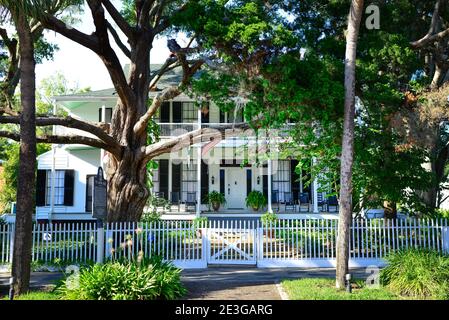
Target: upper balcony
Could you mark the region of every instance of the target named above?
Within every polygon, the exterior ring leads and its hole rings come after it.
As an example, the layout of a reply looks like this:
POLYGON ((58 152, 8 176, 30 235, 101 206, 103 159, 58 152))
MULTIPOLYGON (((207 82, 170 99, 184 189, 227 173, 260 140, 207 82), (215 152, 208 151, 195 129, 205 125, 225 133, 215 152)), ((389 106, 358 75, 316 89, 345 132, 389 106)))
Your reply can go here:
MULTIPOLYGON (((223 112, 213 103, 205 103, 201 108, 189 97, 182 95, 170 101, 164 102, 155 116, 154 121, 158 124, 160 129, 159 134, 160 139, 167 139, 178 136, 201 128, 199 127, 216 129, 223 132, 222 139, 229 140, 239 140, 258 139, 262 139, 269 134, 273 138, 279 138, 284 139, 289 136, 287 129, 292 126, 286 124, 283 128, 270 130, 270 132, 260 132, 256 135, 254 131, 250 129, 243 130, 239 133, 234 133, 227 136, 226 131, 233 129, 233 123, 239 123, 243 122, 242 110, 236 113, 232 112, 223 112)), ((94 122, 110 122, 117 98, 113 90, 104 90, 95 92, 68 96, 62 96, 55 98, 58 108, 62 108, 72 117, 86 120, 94 122)), ((69 135, 73 134, 93 137, 92 134, 75 129, 67 128, 58 126, 55 128, 56 134, 69 135)))

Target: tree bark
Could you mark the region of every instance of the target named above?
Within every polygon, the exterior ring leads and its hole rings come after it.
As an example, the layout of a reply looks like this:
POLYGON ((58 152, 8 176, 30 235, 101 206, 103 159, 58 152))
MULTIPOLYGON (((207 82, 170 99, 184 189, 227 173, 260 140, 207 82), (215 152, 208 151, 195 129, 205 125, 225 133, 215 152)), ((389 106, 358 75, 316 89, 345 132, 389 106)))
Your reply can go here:
POLYGON ((12 267, 12 274, 14 278, 14 289, 16 295, 23 294, 29 290, 30 273, 31 265, 32 229, 32 215, 34 211, 36 147, 35 104, 35 71, 34 48, 31 32, 28 22, 24 14, 19 14, 15 19, 16 28, 18 33, 20 44, 20 79, 21 99, 22 111, 20 117, 20 136, 21 136, 19 157, 20 161, 18 178, 17 197, 17 209, 15 227, 15 234, 12 267))
POLYGON ((108 222, 133 221, 139 221, 147 201, 150 194, 146 182, 147 177, 146 168, 146 161, 137 158, 136 153, 131 150, 126 150, 121 160, 117 160, 114 158, 109 159, 106 169, 108 181, 108 222))
POLYGON ((344 117, 342 146, 341 165, 341 173, 340 206, 337 244, 336 287, 340 289, 345 287, 345 276, 348 272, 349 248, 350 227, 352 216, 352 170, 354 158, 354 129, 355 107, 355 75, 356 59, 357 41, 364 4, 364 0, 352 0, 348 21, 345 66, 345 94, 344 117))

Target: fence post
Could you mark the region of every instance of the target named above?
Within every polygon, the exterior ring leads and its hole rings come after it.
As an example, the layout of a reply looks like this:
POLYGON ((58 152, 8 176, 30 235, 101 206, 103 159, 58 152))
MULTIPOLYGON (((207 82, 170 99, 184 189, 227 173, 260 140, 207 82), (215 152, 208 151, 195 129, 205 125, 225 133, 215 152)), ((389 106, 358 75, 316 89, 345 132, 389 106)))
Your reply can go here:
POLYGON ((9 259, 9 263, 11 263, 12 265, 13 259, 14 249, 15 231, 15 223, 11 223, 13 224, 8 224, 8 228, 9 226, 11 228, 10 235, 10 246, 9 259))
POLYGON ((444 226, 443 228, 442 226, 442 233, 443 251, 444 253, 449 254, 449 228, 448 226, 444 226))
POLYGON ((201 228, 201 236, 202 240, 201 244, 202 248, 201 253, 201 260, 207 265, 208 262, 207 259, 209 252, 208 234, 207 234, 209 231, 207 224, 206 227, 201 228))
POLYGON ((104 261, 104 257, 105 239, 103 223, 102 219, 97 219, 97 226, 96 230, 97 234, 97 250, 96 263, 102 264, 104 261))
POLYGON ((256 229, 256 236, 255 238, 257 242, 257 256, 255 257, 256 259, 256 264, 261 260, 263 260, 263 241, 264 239, 263 228, 259 227, 257 228, 256 229))

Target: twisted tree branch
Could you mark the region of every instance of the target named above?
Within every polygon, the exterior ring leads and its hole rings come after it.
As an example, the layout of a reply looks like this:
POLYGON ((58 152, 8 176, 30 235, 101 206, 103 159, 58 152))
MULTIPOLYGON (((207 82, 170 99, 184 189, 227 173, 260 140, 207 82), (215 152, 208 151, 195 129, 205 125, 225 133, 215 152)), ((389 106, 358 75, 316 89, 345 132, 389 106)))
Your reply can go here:
MULTIPOLYGON (((116 150, 115 150, 108 145, 97 139, 83 136, 69 135, 60 136, 54 135, 47 135, 41 136, 36 138, 36 142, 39 143, 62 144, 79 144, 91 146, 97 148, 106 150, 115 155, 116 150)), ((0 131, 0 137, 8 138, 15 141, 20 141, 20 136, 19 134, 7 131, 0 131)))
MULTIPOLYGON (((90 122, 83 120, 76 119, 69 116, 65 118, 51 117, 36 117, 36 126, 43 126, 58 125, 70 128, 78 129, 83 131, 88 132, 96 136, 101 140, 98 140, 108 146, 109 151, 115 155, 115 156, 120 157, 121 153, 121 147, 119 143, 111 136, 105 131, 104 124, 90 122)), ((20 124, 20 117, 16 116, 0 116, 0 123, 9 124, 20 124)))

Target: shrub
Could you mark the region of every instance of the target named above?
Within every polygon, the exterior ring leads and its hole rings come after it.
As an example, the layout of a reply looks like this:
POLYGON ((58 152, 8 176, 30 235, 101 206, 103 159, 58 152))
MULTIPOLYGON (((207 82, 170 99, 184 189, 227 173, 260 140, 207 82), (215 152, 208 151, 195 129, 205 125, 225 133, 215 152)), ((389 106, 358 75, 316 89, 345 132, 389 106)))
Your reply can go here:
POLYGON ((252 209, 256 211, 258 210, 266 205, 267 205, 267 200, 263 193, 259 191, 251 191, 248 195, 245 201, 246 202, 246 206, 249 207, 254 208, 252 209))
POLYGON ((78 275, 68 276, 58 289, 59 293, 63 299, 78 300, 144 300, 167 299, 175 299, 184 295, 186 291, 180 280, 180 274, 181 270, 177 268, 170 262, 164 262, 161 257, 153 257, 150 259, 141 259, 141 261, 122 261, 108 262, 102 265, 98 264, 81 269, 78 275))
POLYGON ((449 256, 440 254, 436 251, 420 249, 407 249, 409 250, 398 251, 387 256, 388 266, 381 271, 381 283, 389 288, 396 293, 407 296, 424 297, 432 297, 444 299, 449 299, 449 256))
POLYGON ((226 203, 225 195, 216 191, 212 191, 205 196, 204 199, 208 204, 212 206, 215 211, 218 211, 220 206, 221 205, 226 203))
POLYGON ((142 218, 141 216, 140 222, 147 223, 152 223, 161 221, 162 213, 155 211, 151 211, 153 212, 147 212, 143 213, 142 218))
POLYGON ((439 218, 448 219, 449 217, 449 210, 447 209, 436 209, 435 213, 434 218, 439 218))
POLYGON ((278 220, 278 216, 274 213, 267 212, 261 216, 261 221, 263 226, 268 226, 272 225, 274 226, 278 220))

